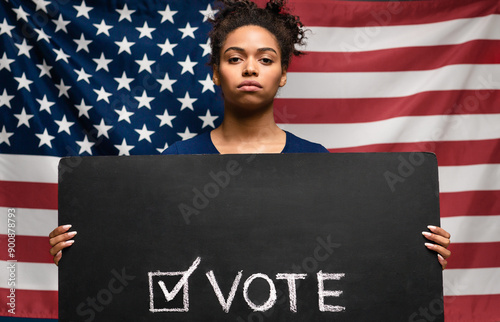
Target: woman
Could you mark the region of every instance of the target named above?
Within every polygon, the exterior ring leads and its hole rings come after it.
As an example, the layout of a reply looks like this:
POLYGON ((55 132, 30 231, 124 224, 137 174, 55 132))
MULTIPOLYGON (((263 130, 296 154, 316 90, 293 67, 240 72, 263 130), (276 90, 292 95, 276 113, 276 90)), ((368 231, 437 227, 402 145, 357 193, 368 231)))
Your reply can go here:
MULTIPOLYGON (((223 0, 225 6, 212 21, 213 29, 209 35, 212 48, 211 65, 213 69, 213 82, 222 89, 224 100, 224 119, 221 125, 212 131, 200 135, 192 139, 175 143, 163 153, 168 154, 212 154, 259 153, 300 153, 329 152, 323 146, 302 139, 280 129, 275 123, 273 113, 273 102, 278 89, 286 84, 288 67, 292 55, 303 54, 295 49, 295 45, 303 44, 304 34, 299 18, 287 13, 285 7, 286 0, 270 0, 265 9, 259 8, 250 0, 223 0)), ((444 270, 447 264, 446 258, 451 254, 447 248, 450 243, 450 234, 439 227, 429 226, 430 232, 423 232, 424 237, 437 244, 425 243, 426 247, 438 253, 438 260, 444 270)), ((54 256, 54 261, 57 265, 62 255, 61 250, 72 245, 75 232, 68 232, 70 225, 64 225, 57 228, 49 234, 51 247, 50 253, 54 256)))

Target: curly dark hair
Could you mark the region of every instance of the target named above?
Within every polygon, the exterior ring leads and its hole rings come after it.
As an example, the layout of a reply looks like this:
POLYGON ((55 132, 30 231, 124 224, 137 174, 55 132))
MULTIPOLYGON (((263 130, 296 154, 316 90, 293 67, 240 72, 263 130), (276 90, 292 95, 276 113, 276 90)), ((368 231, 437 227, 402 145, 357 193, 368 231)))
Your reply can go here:
POLYGON ((286 4, 287 0, 270 0, 267 4, 265 8, 260 8, 253 2, 249 0, 219 0, 223 6, 215 16, 216 17, 208 20, 212 23, 213 28, 209 34, 212 52, 209 64, 214 68, 220 64, 220 52, 229 33, 242 26, 253 25, 262 27, 266 29, 276 37, 281 53, 281 62, 282 68, 287 69, 292 55, 298 56, 304 53, 295 49, 295 44, 303 45, 305 38, 303 26, 298 16, 294 16, 287 11, 286 4))

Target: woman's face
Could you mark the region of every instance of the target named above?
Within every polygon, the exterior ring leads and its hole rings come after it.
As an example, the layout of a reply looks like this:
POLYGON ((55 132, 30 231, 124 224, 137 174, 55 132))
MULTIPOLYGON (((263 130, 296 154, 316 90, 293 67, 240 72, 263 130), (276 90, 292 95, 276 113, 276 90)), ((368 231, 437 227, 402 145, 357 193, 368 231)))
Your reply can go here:
POLYGON ((221 50, 220 65, 214 67, 214 83, 222 88, 226 108, 233 108, 258 109, 271 107, 278 88, 286 84, 286 70, 282 70, 280 49, 276 39, 273 34, 266 29, 258 26, 248 25, 239 28, 229 33, 221 50))

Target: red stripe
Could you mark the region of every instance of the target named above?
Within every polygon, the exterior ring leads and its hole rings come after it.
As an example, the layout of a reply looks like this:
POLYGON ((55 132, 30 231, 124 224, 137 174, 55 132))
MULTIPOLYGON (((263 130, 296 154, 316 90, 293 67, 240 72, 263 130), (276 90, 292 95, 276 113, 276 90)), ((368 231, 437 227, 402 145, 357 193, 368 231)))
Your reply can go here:
MULTIPOLYGON (((343 27, 400 25, 430 23, 462 18, 483 16, 499 12, 498 0, 483 0, 479 1, 461 0, 417 1, 383 1, 366 3, 362 1, 304 0, 291 0, 289 6, 292 12, 300 15, 301 20, 305 26, 336 26, 343 27)), ((262 7, 268 0, 255 0, 262 7)))
POLYGON ((500 63, 500 40, 475 40, 463 44, 422 47, 395 48, 362 52, 308 52, 303 56, 292 59, 288 72, 376 72, 430 70, 449 65, 460 64, 495 64, 500 63))
POLYGON ((46 209, 57 209, 58 204, 57 193, 58 195, 57 184, 46 183, 24 182, 4 181, 0 181, 0 207, 7 207, 31 208, 46 209))
POLYGON ((15 236, 15 258, 10 258, 7 251, 8 239, 8 235, 0 235, 0 244, 5 246, 0 254, 0 260, 6 261, 9 260, 16 260, 20 262, 50 263, 53 263, 52 258, 49 252, 50 248, 48 234, 47 232, 47 237, 33 236, 23 236, 19 235, 15 236))
POLYGON ((500 321, 500 298, 500 294, 496 294, 494 295, 481 295, 459 296, 445 296, 444 298, 445 320, 450 322, 452 321, 475 322, 496 322, 500 321))
POLYGON ((0 288, 0 297, 2 300, 2 305, 0 305, 0 316, 5 316, 16 317, 54 319, 58 318, 58 291, 45 291, 23 290, 16 290, 15 295, 15 315, 13 315, 8 312, 9 306, 6 305, 7 296, 11 294, 10 289, 0 288))
POLYGON ((461 90, 424 92, 404 97, 343 99, 275 99, 274 110, 276 123, 312 124, 372 122, 402 116, 417 116, 457 114, 487 114, 500 112, 500 90, 461 90))
POLYGON ((449 247, 449 250, 453 253, 449 260, 447 268, 452 269, 487 268, 500 267, 500 256, 496 256, 493 254, 500 254, 500 242, 480 243, 454 243, 452 242, 449 247))
POLYGON ((441 217, 464 216, 500 215, 500 191, 469 191, 465 192, 440 193, 441 217))
POLYGON ((423 151, 435 153, 437 157, 439 166, 449 166, 466 165, 490 163, 500 163, 500 139, 493 139, 491 140, 463 141, 443 141, 421 142, 399 143, 376 144, 364 146, 334 149, 330 149, 330 152, 340 152, 344 153, 353 152, 404 152, 423 151))

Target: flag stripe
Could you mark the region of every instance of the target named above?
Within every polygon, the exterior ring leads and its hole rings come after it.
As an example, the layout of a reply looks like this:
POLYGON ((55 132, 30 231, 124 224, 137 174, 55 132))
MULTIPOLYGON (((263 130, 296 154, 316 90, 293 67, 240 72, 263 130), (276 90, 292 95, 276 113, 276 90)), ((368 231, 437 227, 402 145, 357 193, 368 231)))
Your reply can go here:
MULTIPOLYGON (((389 2, 377 1, 369 4, 370 10, 366 10, 366 2, 346 1, 316 0, 315 1, 305 0, 294 0, 292 6, 292 12, 299 13, 301 20, 305 26, 335 26, 348 27, 371 26, 382 26, 431 23, 447 20, 483 16, 498 13, 496 0, 483 0, 479 3, 474 1, 464 0, 449 0, 426 2, 389 2)), ((257 0, 256 3, 264 4, 266 0, 257 0)))
MULTIPOLYGON (((53 263, 52 257, 49 252, 51 247, 48 241, 48 233, 47 236, 40 237, 16 235, 14 240, 15 258, 18 262, 45 263, 53 263)), ((9 254, 5 251, 0 253, 0 261, 6 261, 14 258, 9 258, 9 254)), ((0 235, 0 243, 7 245, 8 243, 8 235, 0 235)))
POLYGON ((463 269, 451 269, 443 271, 443 276, 445 281, 444 286, 444 295, 447 296, 476 295, 500 294, 500 268, 496 267, 494 268, 485 268, 463 269))
POLYGON ((438 141, 467 141, 496 139, 500 138, 500 114, 483 114, 469 115, 443 115, 398 117, 380 121, 351 124, 279 124, 281 128, 311 141, 320 143, 329 149, 352 147, 376 144, 438 141), (421 130, 428 127, 428 131, 421 130), (395 137, 394 133, 399 133, 395 137))
MULTIPOLYGON (((53 318, 58 316, 58 292, 56 291, 24 290, 16 289, 15 295, 16 301, 16 314, 14 315, 8 313, 9 306, 5 305, 0 306, 0 314, 4 316, 19 317, 25 317, 41 319, 48 318, 53 318)), ((10 294, 10 289, 4 288, 0 288, 0 297, 5 300, 10 294)), ((58 320, 50 320, 55 322, 58 320)))
MULTIPOLYGON (((448 262, 447 269, 451 269, 460 268, 460 269, 473 268, 500 267, 500 256, 495 256, 500 248, 500 242, 482 243, 458 243, 454 242, 449 246, 449 250, 452 252, 452 256, 448 262)), ((454 240, 454 235, 452 237, 454 240)))
POLYGON ((480 164, 478 165, 452 166, 447 166, 439 167, 440 192, 455 192, 475 190, 500 190, 500 164, 480 164))
MULTIPOLYGON (((46 242, 48 243, 48 234, 58 225, 58 212, 55 210, 20 208, 15 208, 16 231, 16 235, 33 236, 42 236, 46 238, 46 242)), ((7 233, 7 225, 8 207, 0 207, 0 217, 2 221, 0 223, 0 232, 7 233)))
POLYGON ((350 72, 328 73, 287 73, 287 85, 280 89, 279 98, 300 99, 367 98, 404 97, 427 91, 466 90, 500 89, 500 79, 496 76, 500 74, 500 64, 486 64, 480 65, 464 64, 462 65, 450 65, 431 70, 415 71, 381 72, 350 72))
POLYGON ((500 112, 500 90, 482 89, 484 90, 450 91, 434 91, 420 93, 405 97, 383 98, 322 99, 288 99, 280 98, 275 100, 275 118, 278 123, 313 124, 330 123, 349 123, 378 121, 391 118, 405 116, 420 116, 442 114, 451 114, 455 115, 468 114, 494 114, 500 112), (392 109, 386 109, 389 104, 392 109))
POLYGON ((446 217, 441 219, 442 226, 446 228, 451 235, 454 243, 479 243, 500 242, 500 215, 495 216, 464 216, 446 217))
MULTIPOLYGON (((17 262, 15 263, 16 269, 16 290, 36 290, 45 291, 43 290, 57 291, 58 285, 58 275, 57 266, 53 264, 17 262)), ((0 288, 9 288, 8 282, 9 276, 9 270, 5 268, 13 263, 5 261, 0 261, 0 266, 4 269, 0 270, 0 288)))
POLYGON ((459 296, 444 296, 445 316, 447 321, 481 322, 497 322, 500 315, 500 306, 497 304, 500 303, 500 294, 496 294, 492 295, 481 295, 459 296))
POLYGON ((378 144, 372 145, 338 149, 330 149, 331 152, 341 153, 358 152, 378 152, 382 151, 389 152, 408 152, 421 151, 432 152, 436 154, 439 166, 480 164, 487 160, 492 163, 500 163, 500 154, 496 152, 500 150, 500 139, 493 140, 465 141, 445 141, 406 143, 398 143, 378 144))
POLYGON ((500 215, 500 191, 467 191, 463 192, 445 193, 440 193, 441 215, 442 217, 463 216, 500 215))
POLYGON ((57 184, 47 183, 0 181, 0 207, 4 207, 8 206, 11 207, 32 208, 53 209, 57 209, 58 204, 57 197, 57 184))
POLYGON ((27 182, 50 183, 57 183, 58 164, 60 159, 59 157, 36 155, 0 154, 0 168, 4 170, 0 172, 0 180, 5 181, 20 181, 27 182))
POLYGON ((462 44, 452 45, 440 45, 424 47, 415 47, 395 48, 358 52, 308 52, 292 61, 287 72, 371 72, 413 70, 425 70, 434 69, 453 64, 493 64, 500 63, 500 54, 497 49, 499 46, 499 40, 488 40, 480 39, 478 40, 472 40, 462 44), (408 61, 413 62, 408 66, 408 61))

